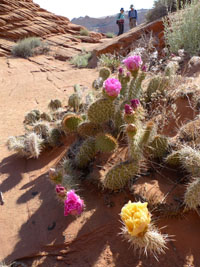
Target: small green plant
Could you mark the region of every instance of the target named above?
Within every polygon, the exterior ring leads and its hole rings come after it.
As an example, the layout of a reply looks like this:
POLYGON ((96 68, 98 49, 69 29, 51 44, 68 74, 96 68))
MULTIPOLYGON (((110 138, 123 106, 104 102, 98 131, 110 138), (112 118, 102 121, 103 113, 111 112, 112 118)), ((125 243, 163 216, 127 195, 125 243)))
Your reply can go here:
POLYGON ((83 52, 85 53, 81 53, 73 57, 70 62, 72 63, 70 64, 72 64, 79 68, 86 68, 88 64, 88 62, 91 57, 91 53, 83 52))
POLYGON ((185 9, 179 11, 173 16, 169 17, 169 18, 164 20, 165 32, 165 36, 166 44, 170 47, 170 51, 173 53, 177 53, 179 49, 183 49, 188 53, 191 55, 197 55, 200 51, 200 44, 199 46, 200 34, 199 28, 200 20, 200 5, 199 1, 195 0, 189 5, 185 5, 185 9))
POLYGON ((156 0, 155 2, 154 0, 154 4, 153 8, 148 11, 146 15, 146 20, 149 22, 151 22, 155 20, 163 17, 167 15, 168 13, 176 10, 176 0, 156 0))
POLYGON ((107 67, 113 72, 119 67, 121 63, 121 58, 120 60, 119 56, 110 54, 102 54, 98 59, 98 65, 101 67, 107 67))
POLYGON ((27 58, 36 54, 41 54, 46 52, 49 50, 48 46, 41 41, 40 38, 34 37, 30 37, 22 40, 18 41, 16 45, 14 46, 13 47, 11 52, 13 56, 18 57, 27 58), (38 51, 36 50, 37 48, 38 50, 38 51), (40 51, 39 49, 40 47, 40 51))
POLYGON ((89 31, 86 29, 81 29, 80 31, 80 35, 83 36, 88 36, 89 35, 89 31))
POLYGON ((106 33, 106 37, 109 38, 114 38, 115 36, 115 34, 111 32, 107 32, 109 33, 106 33))

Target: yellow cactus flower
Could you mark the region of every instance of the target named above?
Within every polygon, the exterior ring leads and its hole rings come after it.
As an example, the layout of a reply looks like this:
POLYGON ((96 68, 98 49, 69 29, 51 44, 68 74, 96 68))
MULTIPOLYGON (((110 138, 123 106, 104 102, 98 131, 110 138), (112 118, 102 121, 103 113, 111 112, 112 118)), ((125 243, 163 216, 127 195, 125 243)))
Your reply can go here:
POLYGON ((130 201, 122 208, 120 216, 126 227, 128 231, 131 236, 137 236, 142 233, 146 231, 151 220, 151 216, 147 208, 147 202, 143 203, 139 202, 135 203, 133 203, 130 201))

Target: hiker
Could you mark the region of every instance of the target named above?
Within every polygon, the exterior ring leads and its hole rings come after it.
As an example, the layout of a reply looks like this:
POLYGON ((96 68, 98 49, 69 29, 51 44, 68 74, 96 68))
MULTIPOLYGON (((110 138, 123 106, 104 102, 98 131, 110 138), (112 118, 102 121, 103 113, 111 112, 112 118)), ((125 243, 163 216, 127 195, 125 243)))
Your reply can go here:
POLYGON ((137 22, 137 10, 135 10, 133 5, 131 5, 130 8, 129 13, 128 11, 129 25, 130 29, 134 28, 135 26, 136 28, 137 22))
POLYGON ((120 12, 117 17, 116 23, 118 24, 119 30, 118 36, 122 34, 123 34, 124 30, 124 18, 125 20, 124 13, 124 9, 122 8, 121 7, 120 12))

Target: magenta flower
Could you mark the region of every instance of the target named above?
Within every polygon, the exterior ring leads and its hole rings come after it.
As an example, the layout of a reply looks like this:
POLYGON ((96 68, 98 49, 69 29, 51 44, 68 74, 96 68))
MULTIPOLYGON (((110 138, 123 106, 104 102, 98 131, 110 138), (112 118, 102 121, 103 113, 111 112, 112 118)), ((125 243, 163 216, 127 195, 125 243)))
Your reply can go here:
POLYGON ((125 104, 125 114, 128 114, 129 115, 133 113, 133 110, 131 106, 127 104, 125 104))
POLYGON ((142 66, 142 71, 145 72, 147 71, 147 66, 145 65, 142 66))
POLYGON ((57 184, 56 187, 56 192, 59 196, 64 197, 65 197, 66 193, 66 191, 65 187, 61 186, 63 185, 57 184))
POLYGON ((63 192, 66 191, 64 187, 62 185, 58 184, 57 186, 56 184, 56 193, 58 193, 58 194, 63 192))
POLYGON ((127 72, 126 76, 130 78, 131 77, 131 73, 129 72, 127 72))
POLYGON ((139 68, 142 64, 142 60, 140 56, 138 55, 134 55, 136 56, 131 56, 127 58, 124 60, 123 61, 123 62, 128 70, 131 71, 135 71, 139 69, 139 68))
POLYGON ((121 68, 120 66, 118 70, 120 75, 122 75, 124 71, 122 67, 121 68))
POLYGON ((119 80, 112 78, 108 78, 104 83, 103 88, 104 86, 105 91, 108 95, 109 96, 114 97, 118 96, 119 92, 120 94, 121 86, 121 82, 120 84, 119 80))
POLYGON ((133 109, 137 109, 137 108, 140 104, 140 103, 139 99, 132 99, 131 102, 131 106, 133 109))
POLYGON ((84 201, 73 191, 75 190, 69 190, 71 191, 67 192, 67 197, 64 203, 64 216, 66 216, 70 214, 73 215, 80 215, 84 208, 84 201))

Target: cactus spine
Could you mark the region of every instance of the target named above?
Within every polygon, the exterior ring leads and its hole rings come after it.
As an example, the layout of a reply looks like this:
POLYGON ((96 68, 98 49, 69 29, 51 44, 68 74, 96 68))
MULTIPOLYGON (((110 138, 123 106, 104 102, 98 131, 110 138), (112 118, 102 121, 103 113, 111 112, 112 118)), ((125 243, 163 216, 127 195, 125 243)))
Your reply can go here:
POLYGON ((77 154, 76 153, 75 161, 75 165, 79 168, 83 168, 87 167, 87 166, 91 160, 95 157, 96 153, 95 144, 95 139, 91 137, 87 139, 86 139, 81 146, 77 154))
POLYGON ((149 145, 148 149, 150 154, 150 157, 155 158, 162 159, 166 154, 168 152, 169 146, 168 138, 166 136, 156 135, 153 140, 149 145))
POLYGON ((100 133, 102 134, 98 134, 95 139, 95 145, 96 151, 105 152, 109 152, 107 153, 114 151, 118 146, 117 140, 115 138, 108 134, 106 134, 100 133))
POLYGON ((190 209, 197 210, 198 206, 200 206, 200 178, 196 178, 188 185, 184 196, 184 202, 186 206, 186 208, 190 209))
POLYGON ((71 132, 76 132, 79 125, 82 121, 82 118, 78 115, 72 114, 69 114, 65 115, 62 121, 62 126, 64 130, 65 131, 70 133, 71 132))
POLYGON ((115 108, 113 101, 109 99, 105 98, 102 98, 91 104, 88 110, 88 119, 92 122, 96 124, 101 124, 110 120, 114 116, 115 108))
POLYGON ((79 135, 84 138, 89 137, 95 136, 99 133, 103 131, 102 130, 101 126, 92 122, 84 122, 79 125, 77 130, 79 135))
POLYGON ((133 178, 139 171, 139 166, 136 162, 132 161, 125 161, 127 162, 123 162, 116 165, 108 171, 103 180, 103 186, 108 189, 113 190, 118 190, 123 188, 131 178, 133 178))
POLYGON ((60 100, 56 99, 55 100, 51 100, 49 104, 48 103, 48 108, 52 111, 54 111, 62 107, 62 104, 60 100))
POLYGON ((131 236, 128 232, 127 228, 124 226, 121 233, 123 236, 130 244, 133 248, 135 252, 138 251, 140 255, 144 253, 147 257, 148 253, 149 253, 153 255, 157 260, 158 256, 159 255, 165 253, 165 251, 167 247, 166 245, 169 240, 169 236, 166 234, 161 234, 157 228, 152 224, 151 223, 148 227, 147 231, 143 234, 138 236, 131 236))
POLYGON ((136 79, 133 78, 130 84, 129 91, 128 99, 130 100, 133 99, 139 99, 142 93, 142 89, 141 86, 142 82, 145 78, 145 73, 143 72, 141 72, 136 79))

